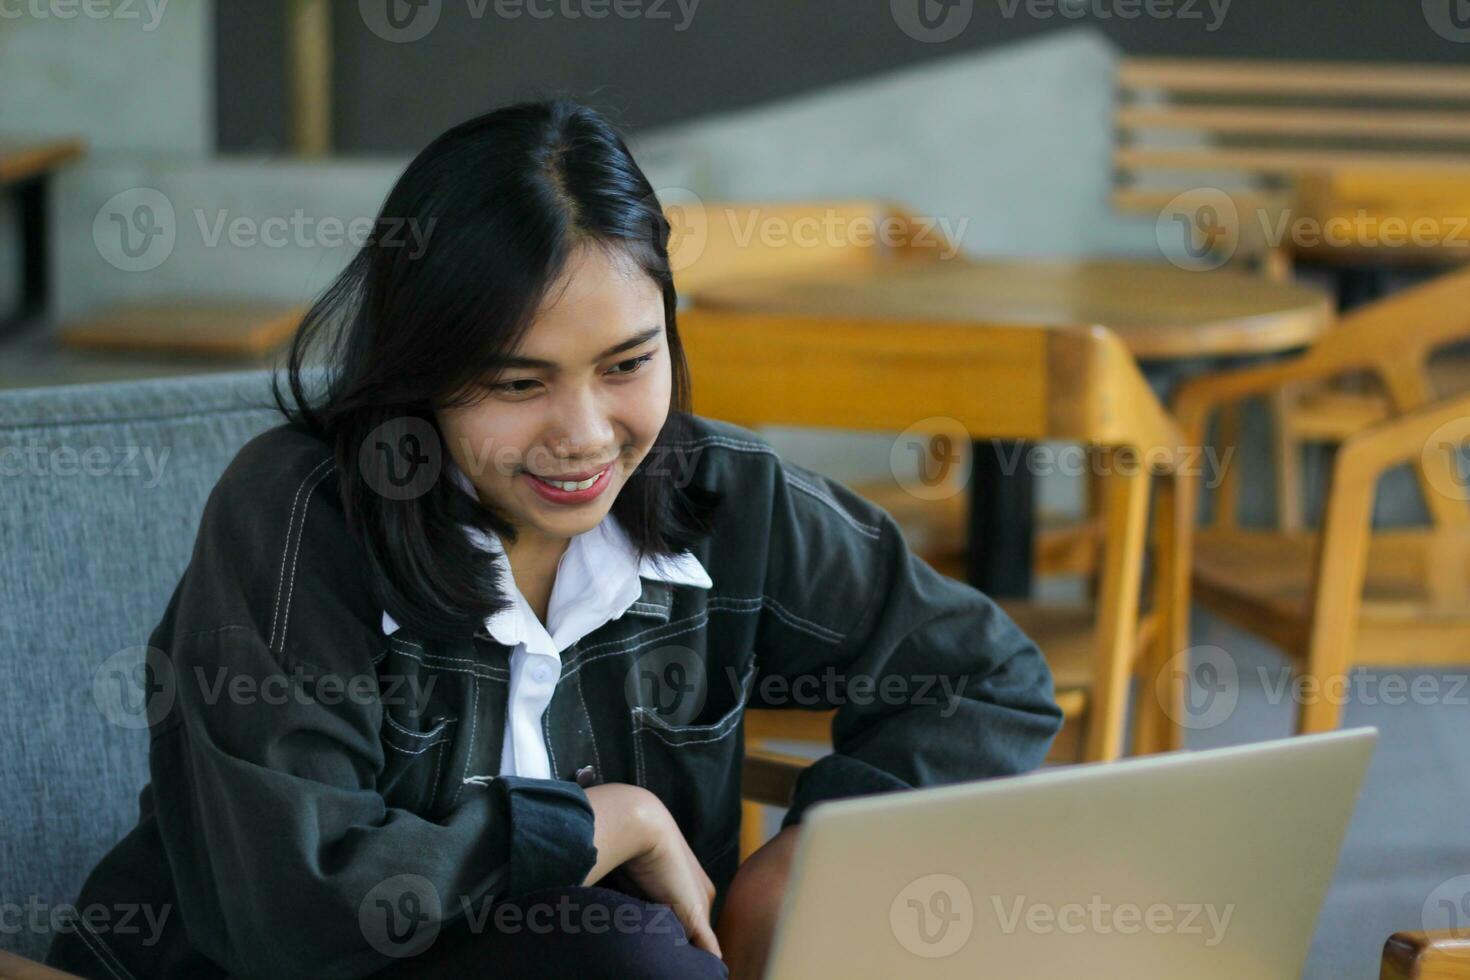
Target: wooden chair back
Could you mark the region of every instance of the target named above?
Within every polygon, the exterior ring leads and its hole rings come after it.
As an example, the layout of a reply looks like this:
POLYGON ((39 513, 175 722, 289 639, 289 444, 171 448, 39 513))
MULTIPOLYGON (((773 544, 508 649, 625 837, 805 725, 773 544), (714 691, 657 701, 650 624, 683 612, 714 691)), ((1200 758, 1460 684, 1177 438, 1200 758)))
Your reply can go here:
POLYGON ((1325 261, 1360 261, 1366 256, 1461 261, 1470 232, 1470 69, 1440 65, 1375 66, 1355 63, 1127 58, 1119 69, 1115 152, 1115 203, 1120 209, 1157 214, 1181 193, 1210 185, 1227 191, 1234 199, 1239 238, 1260 247, 1277 247, 1325 261), (1312 219, 1308 232, 1282 239, 1283 220, 1312 219), (1392 239, 1414 234, 1415 221, 1424 233, 1396 247, 1392 239))
MULTIPOLYGON (((1090 696, 1087 757, 1104 760, 1122 755, 1127 695, 1139 633, 1139 605, 1152 473, 1161 473, 1155 579, 1158 622, 1154 654, 1177 654, 1187 633, 1187 524, 1190 467, 1180 464, 1184 443, 1120 339, 1101 327, 978 324, 882 317, 762 314, 695 308, 680 313, 679 328, 694 379, 694 411, 750 427, 782 425, 898 433, 928 419, 946 419, 973 439, 1065 440, 1100 449, 1108 473, 1096 632, 1098 653, 1090 696)), ((1168 719, 1141 717, 1140 741, 1163 738, 1168 719)))

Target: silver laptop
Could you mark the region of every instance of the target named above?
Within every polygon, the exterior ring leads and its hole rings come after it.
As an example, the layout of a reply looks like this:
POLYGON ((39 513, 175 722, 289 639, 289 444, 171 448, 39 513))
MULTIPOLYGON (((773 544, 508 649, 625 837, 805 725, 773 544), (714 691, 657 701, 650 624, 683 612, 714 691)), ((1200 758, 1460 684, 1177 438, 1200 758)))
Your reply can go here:
POLYGON ((818 804, 806 814, 766 980, 909 978, 1189 978, 1195 980, 1299 978, 1376 737, 1374 728, 1358 728, 1221 749, 1146 756, 1104 765, 1069 765, 1006 778, 818 804))

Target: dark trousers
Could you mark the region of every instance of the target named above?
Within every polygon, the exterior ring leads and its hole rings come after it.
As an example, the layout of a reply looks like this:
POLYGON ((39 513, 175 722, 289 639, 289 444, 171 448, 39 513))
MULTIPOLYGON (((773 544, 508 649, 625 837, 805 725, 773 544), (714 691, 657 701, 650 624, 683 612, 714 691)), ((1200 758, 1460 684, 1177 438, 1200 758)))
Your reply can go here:
POLYGON ((429 947, 374 974, 371 980, 472 980, 477 977, 534 980, 566 978, 586 980, 726 980, 729 971, 718 957, 689 943, 685 931, 668 905, 651 903, 611 888, 596 886, 571 886, 536 891, 509 902, 498 902, 444 928, 429 947))

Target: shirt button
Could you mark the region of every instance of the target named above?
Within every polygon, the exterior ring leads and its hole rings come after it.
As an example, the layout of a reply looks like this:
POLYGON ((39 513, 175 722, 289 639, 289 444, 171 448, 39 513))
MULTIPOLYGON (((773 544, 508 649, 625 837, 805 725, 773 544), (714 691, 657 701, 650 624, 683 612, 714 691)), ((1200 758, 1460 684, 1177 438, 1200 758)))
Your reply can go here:
POLYGON ((597 780, 595 770, 593 766, 589 765, 578 769, 575 774, 575 780, 580 787, 586 788, 596 784, 597 780))
POLYGON ((532 676, 539 683, 546 683, 549 678, 549 669, 543 665, 539 665, 534 668, 532 676))

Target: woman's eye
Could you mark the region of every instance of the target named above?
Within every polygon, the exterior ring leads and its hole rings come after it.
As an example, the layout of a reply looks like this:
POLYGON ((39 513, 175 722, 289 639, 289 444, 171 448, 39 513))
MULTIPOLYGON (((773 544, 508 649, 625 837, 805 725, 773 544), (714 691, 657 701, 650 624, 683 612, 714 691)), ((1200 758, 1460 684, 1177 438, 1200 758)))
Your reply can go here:
POLYGON ((496 392, 506 394, 520 394, 528 392, 539 382, 532 379, 519 379, 512 381, 493 384, 489 387, 496 392))
POLYGON ((649 361, 654 357, 654 352, 650 353, 618 363, 610 373, 619 374, 628 374, 635 373, 645 363, 649 361))

